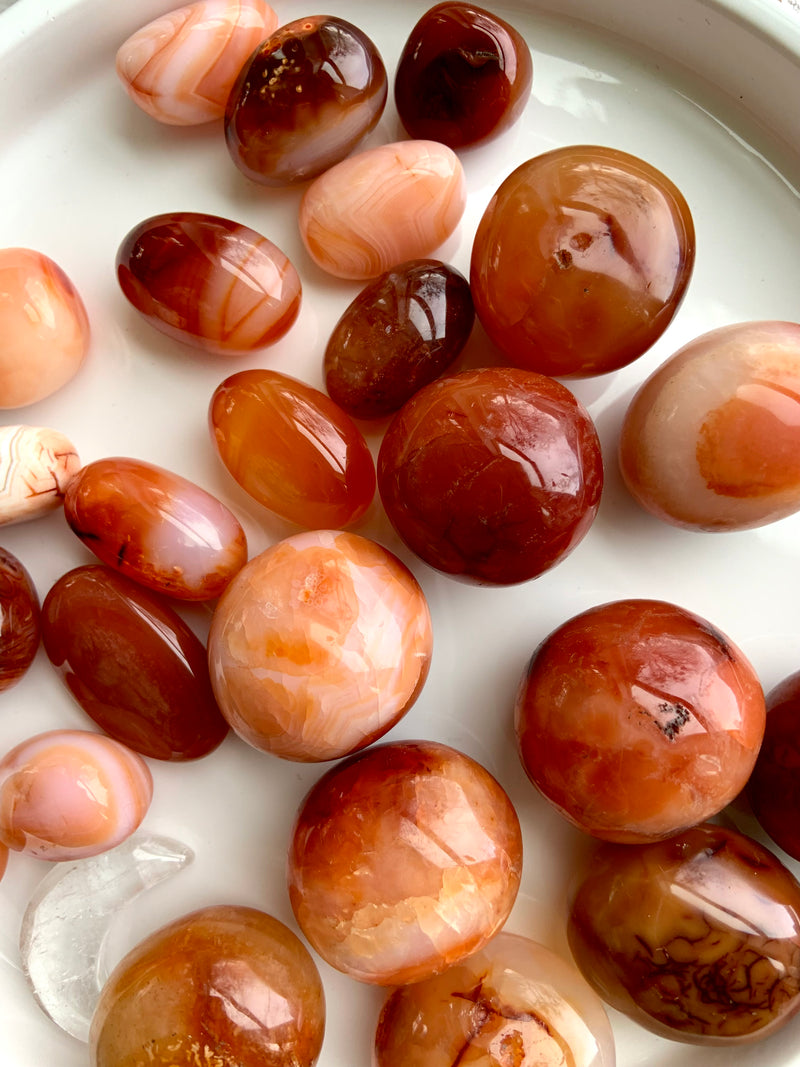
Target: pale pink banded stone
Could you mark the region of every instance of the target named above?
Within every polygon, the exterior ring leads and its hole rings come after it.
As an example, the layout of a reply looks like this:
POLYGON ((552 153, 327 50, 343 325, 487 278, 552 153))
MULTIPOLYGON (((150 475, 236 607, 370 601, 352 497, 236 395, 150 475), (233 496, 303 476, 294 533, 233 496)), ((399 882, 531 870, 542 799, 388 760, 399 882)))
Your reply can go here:
POLYGON ((81 730, 54 730, 34 736, 16 746, 0 762, 0 842, 10 849, 51 861, 70 860, 96 855, 121 843, 137 829, 148 810, 152 797, 152 776, 143 759, 125 746, 105 736, 81 730))
POLYGON ((68 485, 80 468, 80 460, 74 445, 65 435, 54 429, 21 425, 13 425, 0 428, 0 525, 15 523, 34 519, 61 506, 68 485))
POLYGON ((117 73, 126 91, 138 106, 156 120, 169 125, 195 125, 221 118, 231 89, 240 71, 256 47, 276 29, 279 20, 273 9, 262 0, 201 0, 168 13, 142 27, 122 44, 116 55, 117 73))
POLYGON ((301 203, 299 221, 301 237, 312 259, 324 270, 338 277, 356 280, 372 279, 400 262, 428 256, 454 232, 463 214, 466 202, 466 185, 462 166, 454 151, 437 142, 417 140, 383 145, 347 158, 318 177, 305 192, 301 203))

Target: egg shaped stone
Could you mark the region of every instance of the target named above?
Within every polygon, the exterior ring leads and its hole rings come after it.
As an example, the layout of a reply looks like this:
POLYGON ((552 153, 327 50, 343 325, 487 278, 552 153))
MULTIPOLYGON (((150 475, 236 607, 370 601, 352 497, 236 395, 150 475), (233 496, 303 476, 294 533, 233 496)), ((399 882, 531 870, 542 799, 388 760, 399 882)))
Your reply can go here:
POLYGON ((40 644, 40 608, 38 594, 30 574, 18 558, 5 548, 0 547, 0 692, 7 690, 18 683, 30 667, 40 644))
POLYGON ((80 459, 74 445, 65 435, 54 429, 21 425, 0 426, 0 525, 28 521, 61 507, 67 487, 80 468, 80 459))
POLYGON ((149 935, 120 961, 102 990, 90 1028, 89 1057, 92 1067, 132 1067, 143 1063, 159 1067, 313 1067, 320 1053, 325 1025, 325 999, 319 972, 308 950, 288 927, 263 911, 236 905, 215 905, 184 915, 149 935))
POLYGON ((336 759, 366 746, 387 732, 414 704, 427 677, 432 651, 431 619, 424 594, 410 571, 387 549, 361 536, 337 531, 311 531, 283 540, 250 561, 220 600, 213 617, 208 646, 212 683, 220 708, 237 734, 255 747, 287 759, 309 762, 336 759))
POLYGON ((77 290, 65 272, 48 256, 28 248, 2 248, 0 252, 0 409, 12 409, 30 405, 54 393, 72 379, 81 367, 89 347, 90 327, 85 306, 77 290))
POLYGON ((152 776, 143 759, 125 746, 103 735, 80 730, 54 730, 34 736, 16 746, 0 760, 0 842, 10 849, 50 861, 71 860, 96 855, 119 844, 137 829, 147 812, 152 798, 152 776))
POLYGON ((116 55, 116 71, 124 88, 133 101, 152 118, 169 125, 187 126, 205 123, 223 117, 227 99, 240 70, 258 44, 276 28, 279 19, 273 9, 262 0, 199 0, 163 15, 139 29, 121 45, 116 55))
POLYGON ((291 261, 273 242, 250 228, 221 217, 193 212, 174 212, 148 218, 133 228, 124 238, 117 253, 116 266, 119 285, 132 306, 157 330, 179 341, 218 355, 241 356, 275 343, 287 332, 297 317, 301 299, 301 281, 291 261))
POLYGON ((103 562, 145 586, 181 600, 206 600, 218 597, 247 559, 246 533, 232 512, 214 496, 182 476, 141 460, 122 457, 111 457, 86 465, 72 481, 64 499, 65 516, 73 532, 103 562))
POLYGON ((228 733, 228 725, 218 709, 210 683, 205 645, 165 601, 126 577, 98 564, 75 568, 57 580, 46 595, 42 608, 42 633, 45 652, 74 699, 105 733, 142 755, 160 760, 179 761, 198 759, 213 751, 228 733))
POLYGON ((257 502, 289 521, 308 528, 336 528, 351 525, 363 516, 373 498, 376 485, 374 463, 363 435, 348 414, 323 393, 298 380, 273 370, 246 370, 230 376, 214 391, 209 408, 209 424, 212 440, 227 470, 257 502))
POLYGON ((299 212, 300 235, 310 256, 320 268, 339 278, 366 281, 405 261, 430 255, 455 231, 466 205, 466 188, 463 167, 454 152, 446 146, 432 141, 413 140, 382 145, 347 158, 317 178, 304 193, 299 212))
POLYGON ((625 414, 619 444, 620 467, 627 487, 640 506, 661 520, 690 530, 719 531, 752 529, 791 515, 800 509, 800 323, 761 320, 722 327, 695 338, 659 366, 636 393, 625 414))
POLYGON ((279 185, 311 179, 343 159, 379 121, 387 98, 387 78, 384 64, 374 43, 356 25, 331 15, 313 15, 284 24, 256 49, 242 70, 232 90, 225 113, 225 134, 231 157, 242 172, 254 181, 269 185, 279 185))

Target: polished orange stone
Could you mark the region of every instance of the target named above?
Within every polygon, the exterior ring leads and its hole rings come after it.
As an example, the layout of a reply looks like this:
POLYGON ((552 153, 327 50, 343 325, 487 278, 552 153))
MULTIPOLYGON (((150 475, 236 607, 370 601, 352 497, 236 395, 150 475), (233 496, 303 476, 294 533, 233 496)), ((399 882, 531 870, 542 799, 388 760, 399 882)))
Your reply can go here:
POLYGON ((764 740, 753 772, 747 784, 747 795, 754 813, 762 827, 777 845, 795 860, 800 860, 800 672, 795 672, 781 681, 767 696, 767 713, 764 740))

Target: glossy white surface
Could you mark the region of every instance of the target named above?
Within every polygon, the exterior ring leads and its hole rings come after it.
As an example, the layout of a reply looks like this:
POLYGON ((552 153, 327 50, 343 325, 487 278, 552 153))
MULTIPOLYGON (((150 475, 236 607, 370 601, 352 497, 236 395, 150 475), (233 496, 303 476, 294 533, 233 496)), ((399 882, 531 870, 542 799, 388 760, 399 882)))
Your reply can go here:
MULTIPOLYGON (((465 272, 477 218, 502 177, 531 155, 565 143, 602 143, 641 155, 675 180, 692 206, 698 237, 697 267, 687 298, 663 339, 638 362, 615 375, 572 385, 596 420, 606 456, 607 484, 598 519, 584 542, 563 564, 527 586, 484 590, 452 582, 413 560, 398 542, 377 502, 358 531, 390 547, 410 565, 430 599, 435 652, 428 682, 413 710, 388 737, 427 737, 458 746, 496 773, 517 807, 525 833, 524 885, 508 926, 564 953, 564 891, 588 842, 553 813, 528 784, 515 755, 511 717, 514 690, 528 657, 547 632, 583 608, 623 596, 661 597, 700 613, 724 631, 751 657, 767 690, 800 666, 800 515, 754 532, 699 535, 662 525, 636 507, 624 491, 615 463, 616 438, 625 406, 640 380, 684 342, 716 326, 749 318, 797 318, 800 233, 800 16, 786 0, 605 0, 545 0, 491 5, 524 32, 534 53, 534 90, 522 122, 491 145, 462 155, 470 194, 465 218, 439 254, 465 272)), ((169 0, 21 0, 0 17, 0 195, 5 206, 0 242, 43 250, 69 273, 86 302, 93 328, 92 348, 79 376, 53 397, 1 421, 53 426, 70 436, 85 463, 109 455, 132 455, 172 469, 220 496, 244 523, 253 554, 294 529, 264 513, 226 476, 207 437, 206 408, 213 390, 230 371, 230 362, 199 355, 156 333, 126 305, 113 277, 116 246, 133 224, 158 211, 195 210, 227 215, 263 233, 288 252, 304 279, 305 299, 297 324, 277 346, 236 366, 269 366, 322 386, 322 356, 329 331, 360 286, 326 278, 304 253, 295 222, 301 190, 268 190, 250 183, 232 166, 218 126, 180 131, 158 126, 129 101, 113 73, 115 48, 137 27, 171 7, 169 0)), ((258 906, 293 926, 284 883, 284 857, 294 811, 321 769, 276 761, 231 737, 211 757, 190 765, 154 765, 155 795, 143 829, 182 839, 197 853, 196 863, 179 880, 153 890, 113 926, 110 952, 119 956, 150 930, 195 907, 220 902, 258 906)), ((39 1012, 23 980, 17 950, 19 922, 46 865, 13 854, 0 888, 0 1063, 5 1067, 86 1067, 86 1051, 39 1012)), ((721 1067, 733 1060, 747 1067, 800 1066, 800 1020, 769 1042, 736 1052, 679 1045, 657 1039, 614 1014, 620 1067, 721 1067)), ((1 698, 0 751, 43 729, 89 727, 41 652, 29 676, 1 698)), ((328 1000, 328 1031, 319 1067, 366 1067, 382 992, 357 985, 320 964, 328 1000)), ((57 514, 2 532, 2 543, 26 563, 42 596, 63 571, 91 559, 57 514)), ((429 5, 418 0, 330 0, 328 11, 351 19, 375 40, 391 72, 410 26, 429 5)), ((375 145, 402 136, 391 106, 366 144, 375 145)), ((281 22, 309 13, 303 2, 276 3, 281 22)), ((209 609, 181 609, 202 634, 208 627, 209 609)), ((482 361, 480 330, 467 350, 472 364, 482 361)))

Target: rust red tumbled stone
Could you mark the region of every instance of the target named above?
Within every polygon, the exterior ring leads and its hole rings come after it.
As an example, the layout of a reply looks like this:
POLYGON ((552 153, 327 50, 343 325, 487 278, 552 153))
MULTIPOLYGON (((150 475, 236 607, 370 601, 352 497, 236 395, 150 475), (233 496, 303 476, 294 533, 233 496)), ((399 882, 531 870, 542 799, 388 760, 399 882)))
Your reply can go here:
POLYGON ((114 456, 86 465, 70 483, 64 501, 65 516, 72 530, 101 561, 150 588, 181 600, 201 601, 218 597, 247 559, 247 539, 239 521, 223 503, 188 479, 142 460, 114 456))
POLYGON ((619 369, 639 357, 661 336, 681 303, 693 270, 695 251, 694 226, 688 203, 672 181, 644 160, 612 148, 580 145, 558 148, 526 161, 501 183, 480 221, 473 244, 470 277, 477 315, 489 336, 512 364, 558 377, 587 377, 619 369))
POLYGON ((375 466, 363 435, 349 415, 322 392, 290 376, 271 370, 246 370, 226 378, 214 392, 208 409, 211 438, 227 470, 257 502, 288 520, 306 528, 335 529, 352 524, 363 516, 375 493, 375 466))
POLYGON ((530 779, 555 808, 586 833, 611 841, 634 843, 667 837, 715 815, 741 791, 752 771, 764 733, 765 701, 758 677, 743 652, 711 624, 683 608, 661 601, 632 598, 604 604, 575 616, 550 634, 535 651, 519 686, 515 715, 521 761, 530 779))
POLYGON ((119 285, 132 306, 157 330, 179 341, 219 355, 241 356, 275 343, 287 332, 297 317, 301 299, 301 281, 291 261, 273 242, 250 228, 225 218, 194 212, 172 212, 148 218, 133 228, 124 238, 117 253, 116 266, 119 285))
POLYGON ((229 95, 225 116, 225 136, 232 159, 246 176, 265 185, 278 185, 311 179, 346 157, 379 120, 387 98, 387 79, 384 64, 374 43, 362 30, 341 18, 327 15, 314 15, 283 24, 257 48, 243 68, 229 95))
POLYGON ((217 706, 210 683, 205 646, 184 621, 159 597, 127 578, 101 565, 90 565, 71 570, 52 586, 44 601, 42 615, 43 640, 46 653, 78 704, 107 734, 141 754, 156 759, 176 761, 196 759, 206 755, 219 745, 228 732, 228 725, 217 706))
POLYGON ((598 509, 603 481, 602 457, 596 430, 586 410, 565 386, 540 374, 513 368, 485 368, 442 378, 419 391, 395 416, 382 442, 378 462, 378 485, 386 513, 406 545, 428 564, 448 574, 472 581, 502 585, 533 579, 563 559, 586 535, 598 509))
POLYGON ((754 769, 747 784, 747 795, 756 818, 775 843, 796 860, 800 860, 800 671, 787 677, 768 694, 766 723, 763 743, 754 769))
POLYGON ((455 149, 485 141, 507 129, 520 117, 529 97, 533 73, 531 55, 527 43, 517 30, 495 14, 472 4, 449 0, 433 7, 422 16, 410 33, 400 58, 395 76, 394 95, 399 116, 410 137, 440 141, 455 149))
POLYGON ((0 693, 17 684, 31 666, 40 642, 40 608, 38 595, 32 579, 24 565, 9 551, 0 547, 0 693))

